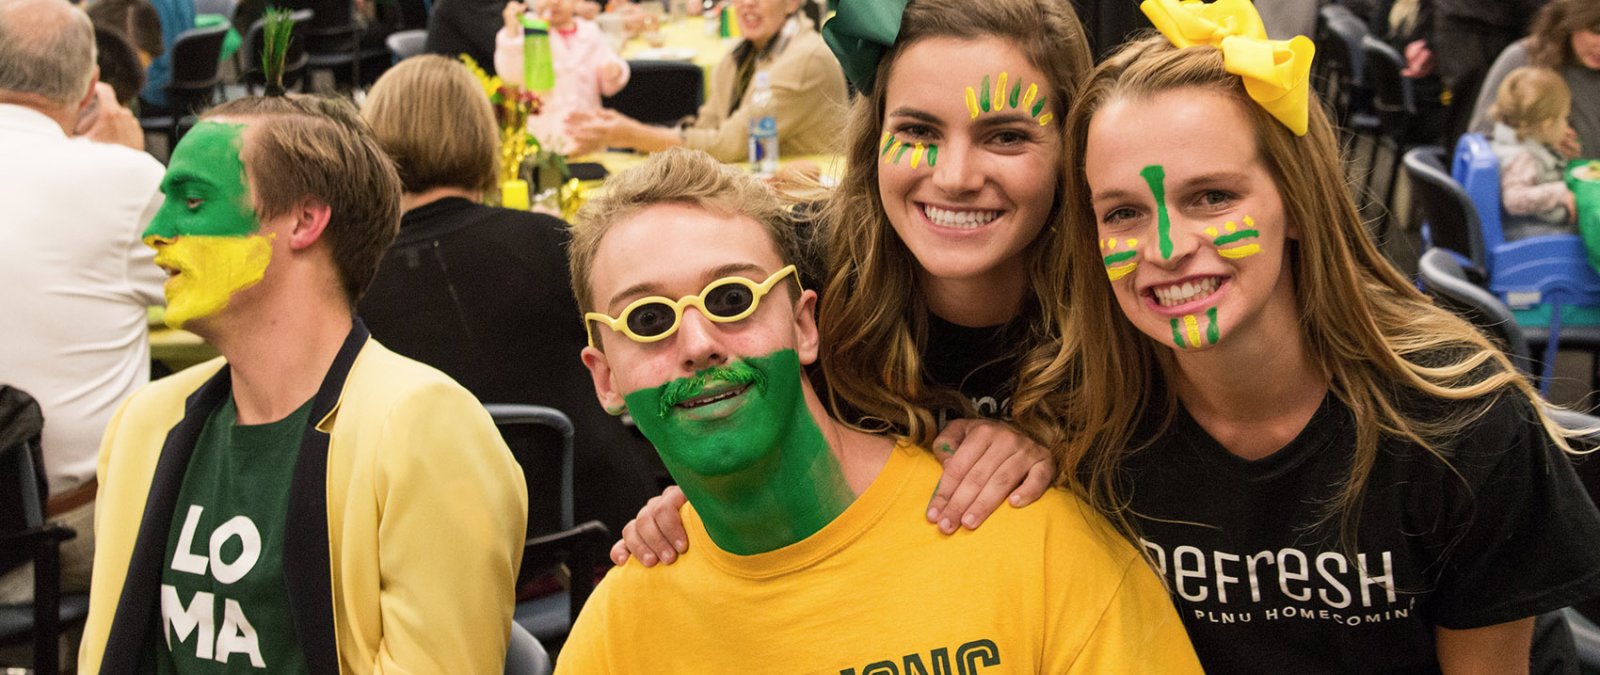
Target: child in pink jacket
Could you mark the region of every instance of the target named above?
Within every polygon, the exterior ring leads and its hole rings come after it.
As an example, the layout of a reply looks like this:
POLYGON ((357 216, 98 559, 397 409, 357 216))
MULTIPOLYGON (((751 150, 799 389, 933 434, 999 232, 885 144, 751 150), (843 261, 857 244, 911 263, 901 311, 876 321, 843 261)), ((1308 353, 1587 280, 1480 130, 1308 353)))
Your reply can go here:
MULTIPOLYGON (((612 96, 626 85, 630 76, 629 64, 613 50, 605 36, 594 22, 575 17, 575 0, 537 0, 538 11, 550 24, 550 45, 556 84, 552 92, 545 93, 540 114, 529 119, 528 129, 549 148, 559 152, 572 145, 565 131, 565 117, 572 112, 601 110, 601 95, 612 96)), ((504 28, 497 34, 494 58, 496 70, 505 83, 521 85, 523 80, 524 39, 521 18, 528 6, 524 3, 511 0, 503 10, 504 28)))

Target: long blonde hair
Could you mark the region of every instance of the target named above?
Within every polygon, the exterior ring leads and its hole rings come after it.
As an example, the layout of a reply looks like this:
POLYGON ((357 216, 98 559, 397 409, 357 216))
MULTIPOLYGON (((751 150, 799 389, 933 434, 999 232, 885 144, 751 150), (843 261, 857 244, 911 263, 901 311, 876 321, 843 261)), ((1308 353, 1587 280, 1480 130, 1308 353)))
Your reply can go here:
POLYGON ((1073 229, 1065 241, 1071 304, 1065 345, 1071 378, 1082 384, 1072 391, 1066 424, 1072 431, 1061 462, 1065 480, 1130 536, 1136 535, 1121 472, 1127 458, 1169 428, 1177 412, 1177 397, 1166 376, 1174 366, 1171 352, 1135 329, 1118 308, 1097 253, 1097 234, 1083 159, 1089 124, 1096 112, 1112 100, 1142 100, 1169 89, 1197 88, 1226 95, 1250 120, 1258 153, 1282 196, 1286 221, 1297 225, 1301 238, 1288 250, 1303 341, 1338 400, 1352 411, 1356 440, 1350 467, 1319 525, 1337 522, 1339 540, 1353 548, 1362 499, 1383 439, 1411 442, 1448 462, 1450 440, 1480 416, 1498 394, 1524 397, 1533 402, 1548 435, 1559 446, 1570 451, 1565 433, 1544 413, 1537 394, 1500 351, 1466 321, 1437 307, 1384 259, 1367 235, 1344 182, 1336 133, 1320 106, 1312 103, 1308 134, 1298 138, 1248 98, 1239 78, 1225 72, 1220 50, 1200 47, 1179 50, 1159 36, 1132 42, 1098 68, 1085 85, 1068 120, 1068 157, 1073 158, 1066 187, 1073 229), (1421 398, 1461 402, 1440 415, 1422 416, 1410 402, 1421 398))
MULTIPOLYGON (((918 278, 918 262, 891 227, 878 191, 878 154, 889 71, 908 46, 928 37, 995 37, 1012 42, 1049 81, 1048 98, 1058 120, 1065 114, 1071 92, 1093 64, 1080 23, 1067 0, 912 0, 906 7, 896 43, 879 62, 873 86, 856 100, 849 113, 845 150, 848 176, 833 192, 824 210, 827 280, 820 307, 821 361, 836 410, 843 404, 920 443, 929 445, 937 431, 933 409, 955 409, 973 415, 973 405, 955 390, 930 384, 926 379, 921 354, 927 339, 927 306, 918 278), (904 298, 904 306, 884 301, 904 298)), ((1060 438, 1056 409, 1063 385, 1058 338, 1064 326, 1064 286, 1055 255, 1064 226, 1059 189, 1044 227, 1025 254, 1030 289, 1022 307, 1028 330, 1013 352, 1022 356, 1012 396, 1013 419, 1023 431, 1048 445, 1060 438)))

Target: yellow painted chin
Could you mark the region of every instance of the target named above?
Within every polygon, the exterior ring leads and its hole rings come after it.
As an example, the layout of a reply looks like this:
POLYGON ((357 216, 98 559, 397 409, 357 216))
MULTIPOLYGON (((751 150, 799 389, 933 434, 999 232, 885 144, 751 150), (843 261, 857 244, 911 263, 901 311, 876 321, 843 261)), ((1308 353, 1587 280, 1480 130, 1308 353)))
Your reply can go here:
MULTIPOLYGON (((158 248, 155 263, 164 268, 178 270, 178 274, 168 280, 164 288, 167 304, 165 322, 173 328, 181 328, 191 320, 216 314, 224 309, 234 294, 259 283, 271 259, 271 237, 254 234, 242 237, 202 236, 181 236, 158 248)), ((151 243, 155 238, 146 238, 146 243, 151 243)))

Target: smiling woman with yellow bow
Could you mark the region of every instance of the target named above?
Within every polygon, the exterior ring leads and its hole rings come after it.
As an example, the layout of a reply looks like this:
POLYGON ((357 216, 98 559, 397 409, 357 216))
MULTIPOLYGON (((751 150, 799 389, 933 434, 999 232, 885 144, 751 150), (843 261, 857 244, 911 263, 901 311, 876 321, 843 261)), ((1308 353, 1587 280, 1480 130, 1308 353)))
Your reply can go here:
POLYGON ((1094 71, 1067 120, 1069 234, 1067 373, 1074 382, 1066 468, 1078 491, 1138 537, 1153 565, 1164 575, 1207 672, 1528 672, 1533 617, 1600 592, 1600 518, 1566 461, 1570 434, 1553 423, 1529 383, 1468 323, 1435 307, 1383 258, 1368 237, 1344 184, 1336 133, 1306 85, 1313 49, 1309 40, 1270 41, 1247 0, 1209 3, 1145 0, 1143 8, 1163 35, 1130 44, 1094 71))

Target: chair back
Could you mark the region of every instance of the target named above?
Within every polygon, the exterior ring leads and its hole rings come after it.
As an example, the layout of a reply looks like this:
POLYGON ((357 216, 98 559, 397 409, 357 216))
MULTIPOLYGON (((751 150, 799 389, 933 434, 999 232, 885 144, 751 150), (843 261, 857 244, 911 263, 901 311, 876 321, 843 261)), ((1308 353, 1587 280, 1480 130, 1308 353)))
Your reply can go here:
POLYGON ((614 96, 604 99, 604 105, 647 124, 670 125, 697 113, 704 97, 704 74, 700 67, 691 62, 646 60, 629 60, 631 74, 628 84, 614 96))
POLYGON ((1477 209, 1460 184, 1456 182, 1444 168, 1443 150, 1434 146, 1413 148, 1404 155, 1403 164, 1410 179, 1415 199, 1420 204, 1424 221, 1422 228, 1423 246, 1428 247, 1440 247, 1465 256, 1468 262, 1476 268, 1475 273, 1482 278, 1488 268, 1477 209))
POLYGON ((1537 373, 1531 355, 1530 347, 1521 327, 1517 324, 1510 309, 1497 296, 1469 280, 1457 258, 1448 251, 1438 248, 1430 248, 1419 258, 1418 269, 1424 292, 1431 296, 1443 307, 1465 318, 1500 346, 1519 370, 1531 376, 1537 373))
POLYGON ((1336 125, 1345 127, 1352 111, 1363 108, 1364 56, 1361 42, 1368 32, 1365 23, 1344 5, 1328 4, 1319 9, 1315 41, 1317 58, 1313 62, 1312 83, 1319 96, 1332 108, 1336 125))
POLYGON ((510 632, 507 655, 503 671, 505 675, 550 675, 554 669, 546 649, 524 628, 512 621, 510 632))
POLYGON ((221 83, 220 62, 223 43, 230 25, 223 23, 217 25, 187 30, 179 35, 172 46, 172 65, 171 78, 167 86, 170 107, 178 111, 198 111, 211 104, 216 89, 221 83))
POLYGON ((529 537, 565 530, 573 526, 573 504, 574 428, 569 418, 558 410, 544 406, 490 403, 485 406, 522 469, 530 497, 528 527, 529 537))
MULTIPOLYGON (((309 61, 306 45, 305 32, 314 15, 311 9, 300 9, 291 14, 293 25, 285 58, 283 84, 286 89, 291 89, 301 81, 309 61)), ((258 19, 251 25, 240 52, 242 58, 241 77, 248 84, 264 84, 265 80, 260 60, 264 42, 265 19, 258 19)))
POLYGON ((1401 75, 1406 66, 1405 61, 1399 52, 1388 44, 1368 34, 1361 41, 1362 60, 1364 65, 1363 82, 1370 92, 1372 111, 1378 118, 1382 132, 1399 143, 1407 143, 1417 125, 1417 109, 1412 80, 1401 75))
POLYGON ((1485 252, 1484 262, 1486 269, 1493 267, 1495 250, 1505 243, 1502 220, 1500 173, 1498 156, 1494 153, 1487 138, 1479 133, 1464 134, 1458 141, 1451 167, 1451 175, 1462 187, 1474 206, 1479 218, 1479 227, 1485 252))
POLYGON ((393 56, 393 60, 396 64, 407 58, 420 54, 424 51, 427 34, 425 29, 411 29, 394 32, 386 38, 386 45, 393 56))
MULTIPOLYGON (((0 494, 6 497, 0 501, 0 535, 16 533, 40 527, 44 522, 44 508, 47 497, 47 487, 39 441, 44 426, 41 408, 31 396, 19 389, 0 384, 0 494)), ((29 550, 0 549, 0 571, 8 570, 32 558, 29 550)))

